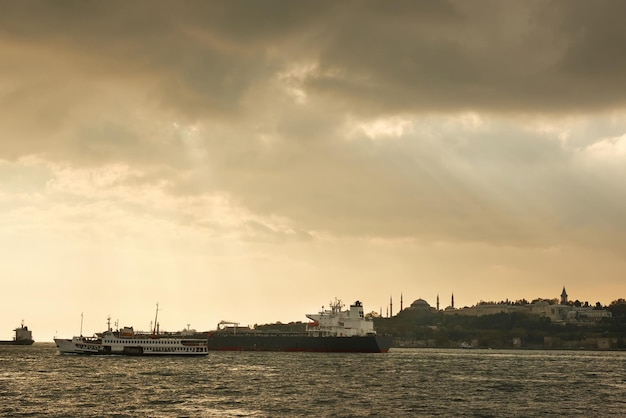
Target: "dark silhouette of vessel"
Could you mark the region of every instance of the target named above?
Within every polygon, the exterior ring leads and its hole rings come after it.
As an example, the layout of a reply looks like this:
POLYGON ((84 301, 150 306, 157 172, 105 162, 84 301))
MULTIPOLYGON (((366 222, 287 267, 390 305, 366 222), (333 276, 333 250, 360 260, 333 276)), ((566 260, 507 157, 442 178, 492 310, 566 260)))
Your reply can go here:
POLYGON ((27 328, 22 321, 21 326, 15 329, 14 328, 15 335, 13 340, 0 340, 0 345, 31 345, 35 342, 32 338, 32 332, 27 328))

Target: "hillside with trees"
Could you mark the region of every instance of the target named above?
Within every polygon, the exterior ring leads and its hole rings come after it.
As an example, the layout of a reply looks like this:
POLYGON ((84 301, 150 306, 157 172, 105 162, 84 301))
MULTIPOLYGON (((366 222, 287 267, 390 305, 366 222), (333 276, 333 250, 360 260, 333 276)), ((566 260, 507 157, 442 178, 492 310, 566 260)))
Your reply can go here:
POLYGON ((613 315, 596 322, 554 323, 548 318, 524 312, 502 313, 478 316, 469 316, 434 310, 420 310, 406 309, 391 318, 374 317, 376 332, 394 335, 397 347, 458 347, 463 343, 482 348, 522 348, 537 349, 550 348, 573 349, 626 349, 626 300, 618 299, 605 308, 613 315))

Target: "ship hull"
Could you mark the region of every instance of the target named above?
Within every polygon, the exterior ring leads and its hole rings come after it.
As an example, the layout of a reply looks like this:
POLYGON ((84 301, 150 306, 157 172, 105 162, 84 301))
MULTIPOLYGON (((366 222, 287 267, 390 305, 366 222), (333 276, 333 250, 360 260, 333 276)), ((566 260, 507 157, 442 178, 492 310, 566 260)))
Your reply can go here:
POLYGON ((356 353, 385 353, 390 349, 392 342, 392 337, 375 335, 369 336, 324 336, 264 334, 243 334, 215 333, 208 338, 208 350, 213 351, 269 351, 292 352, 333 352, 356 353))
POLYGON ((34 340, 2 340, 4 341, 0 341, 0 345, 32 345, 34 342, 34 340))
POLYGON ((54 341, 58 349, 61 354, 78 354, 78 352, 72 339, 64 339, 54 338, 54 341))

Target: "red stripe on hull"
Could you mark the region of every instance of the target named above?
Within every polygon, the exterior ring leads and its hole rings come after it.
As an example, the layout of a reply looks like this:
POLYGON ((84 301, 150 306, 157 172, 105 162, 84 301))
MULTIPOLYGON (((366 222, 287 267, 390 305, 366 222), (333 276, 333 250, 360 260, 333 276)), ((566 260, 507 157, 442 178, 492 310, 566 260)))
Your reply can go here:
POLYGON ((256 334, 257 335, 235 334, 215 334, 208 338, 208 350, 213 351, 263 351, 286 352, 364 353, 384 353, 388 352, 392 342, 391 337, 385 336, 351 337, 322 337, 256 334))

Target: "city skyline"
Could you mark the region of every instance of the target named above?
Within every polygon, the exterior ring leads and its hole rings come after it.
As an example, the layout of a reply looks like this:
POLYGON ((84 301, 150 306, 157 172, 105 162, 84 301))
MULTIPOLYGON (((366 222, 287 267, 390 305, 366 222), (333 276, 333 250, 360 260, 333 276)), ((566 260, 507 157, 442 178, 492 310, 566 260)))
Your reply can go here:
POLYGON ((547 297, 565 285, 573 294, 604 305, 626 295, 626 57, 622 54, 626 30, 621 21, 626 5, 610 1, 536 1, 513 3, 473 0, 429 2, 275 2, 4 2, 0 22, 0 209, 1 286, 0 339, 7 339, 23 319, 38 342, 77 333, 82 312, 87 333, 104 329, 108 315, 126 325, 147 329, 159 302, 161 329, 210 329, 222 319, 248 324, 304 320, 336 296, 348 303, 361 300, 367 313, 385 307, 391 295, 414 295, 428 299, 454 293, 456 306, 470 306, 482 300, 547 297))
POLYGON ((473 303, 460 306, 454 302, 455 297, 454 293, 449 294, 448 302, 440 303, 440 294, 435 295, 435 304, 431 303, 428 297, 422 296, 416 298, 409 298, 408 305, 404 300, 404 292, 400 293, 399 304, 399 309, 393 309, 394 303, 394 295, 390 295, 389 302, 385 307, 384 315, 382 304, 378 311, 369 311, 377 314, 381 317, 389 317, 394 316, 403 310, 412 306, 412 304, 419 301, 423 301, 427 303, 429 307, 438 311, 457 310, 475 307, 484 304, 499 304, 504 303, 513 304, 525 301, 527 305, 537 301, 557 301, 558 304, 574 305, 578 303, 582 306, 594 307, 599 303, 604 307, 608 306, 613 302, 620 300, 624 300, 624 297, 619 296, 605 304, 599 301, 594 301, 584 298, 570 298, 566 290, 566 286, 563 286, 561 292, 558 296, 547 297, 543 296, 536 296, 529 299, 525 298, 508 297, 503 299, 496 300, 490 299, 481 299, 473 303))

